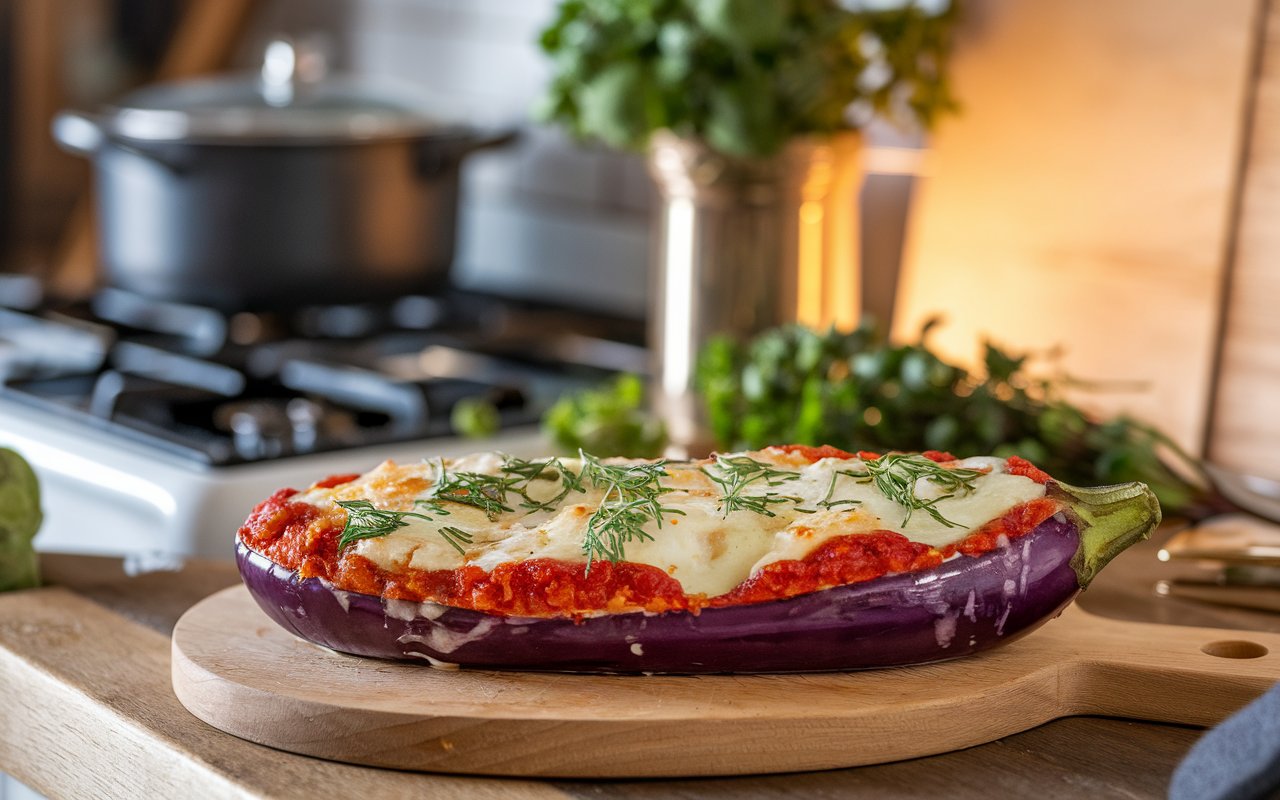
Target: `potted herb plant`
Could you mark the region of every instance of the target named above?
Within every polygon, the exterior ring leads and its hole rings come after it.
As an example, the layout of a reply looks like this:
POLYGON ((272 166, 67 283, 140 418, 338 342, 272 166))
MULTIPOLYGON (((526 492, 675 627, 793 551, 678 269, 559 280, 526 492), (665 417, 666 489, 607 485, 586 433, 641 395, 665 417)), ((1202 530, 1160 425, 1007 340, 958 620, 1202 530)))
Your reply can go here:
POLYGON ((714 334, 748 335, 783 322, 852 325, 856 317, 857 192, 860 184, 860 129, 878 114, 924 128, 954 106, 944 71, 957 9, 954 1, 720 0, 563 0, 540 42, 553 61, 553 76, 544 115, 576 134, 622 148, 646 151, 662 203, 656 232, 652 344, 657 352, 659 388, 667 398, 689 395, 697 350, 714 334))

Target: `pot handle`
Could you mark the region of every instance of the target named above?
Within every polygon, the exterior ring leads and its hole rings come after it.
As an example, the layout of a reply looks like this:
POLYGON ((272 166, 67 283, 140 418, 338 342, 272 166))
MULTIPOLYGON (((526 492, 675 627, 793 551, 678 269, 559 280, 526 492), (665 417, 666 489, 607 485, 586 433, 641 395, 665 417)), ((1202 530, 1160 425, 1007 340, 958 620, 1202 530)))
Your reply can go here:
MULTIPOLYGON (((56 143, 66 152, 91 158, 97 155, 108 141, 109 137, 101 116, 81 111, 65 110, 55 115, 51 125, 51 133, 56 143)), ((113 147, 147 159, 176 174, 187 171, 187 164, 170 153, 164 153, 117 139, 110 140, 113 147)))
POLYGON ((55 141, 63 150, 78 155, 89 157, 94 156, 106 141, 106 136, 102 126, 96 116, 83 112, 64 110, 55 115, 51 124, 51 132, 55 141))
POLYGON ((419 177, 432 178, 451 168, 456 168, 459 161, 471 153, 481 150, 495 148, 509 144, 518 138, 518 131, 514 129, 496 129, 492 130, 466 131, 447 138, 434 137, 426 140, 421 144, 418 153, 417 166, 419 177))

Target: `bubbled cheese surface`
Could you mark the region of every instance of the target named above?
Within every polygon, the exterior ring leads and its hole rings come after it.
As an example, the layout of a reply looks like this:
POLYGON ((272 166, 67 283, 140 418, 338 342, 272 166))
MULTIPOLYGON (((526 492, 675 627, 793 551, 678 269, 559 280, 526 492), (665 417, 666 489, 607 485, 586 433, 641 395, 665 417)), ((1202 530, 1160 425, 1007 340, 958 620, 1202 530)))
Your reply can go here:
MULTIPOLYGON (((653 521, 643 528, 653 539, 632 541, 625 546, 625 560, 657 567, 679 581, 686 593, 715 596, 732 590, 762 566, 781 560, 801 559, 830 537, 879 530, 898 531, 912 540, 939 548, 957 541, 1014 506, 1045 496, 1045 487, 1031 479, 1006 473, 1002 458, 970 458, 947 465, 987 471, 972 481, 973 491, 937 501, 935 508, 952 527, 917 509, 906 522, 907 510, 871 484, 840 473, 864 471, 858 459, 825 459, 815 462, 775 449, 744 454, 796 476, 770 488, 761 481, 748 485, 745 495, 773 492, 796 497, 796 501, 768 505, 775 517, 740 509, 726 515, 721 506, 723 490, 701 470, 723 475, 713 462, 669 463, 661 485, 672 490, 661 496, 662 506, 682 510, 683 515, 664 515, 661 528, 653 521), (856 504, 830 502, 855 499, 856 504)), ((516 510, 490 518, 480 509, 457 503, 446 503, 449 515, 428 520, 405 518, 409 524, 389 534, 356 542, 352 550, 383 569, 448 570, 472 564, 488 571, 501 564, 539 558, 585 563, 584 543, 589 519, 602 502, 604 492, 586 485, 586 493, 573 492, 555 509, 530 512, 519 508, 518 500, 506 504, 516 510), (472 542, 460 554, 439 532, 444 525, 459 528, 471 534, 472 542)), ((367 499, 380 509, 411 510, 416 499, 429 498, 441 464, 447 471, 501 474, 504 458, 498 453, 484 453, 457 459, 400 465, 388 461, 352 482, 332 489, 317 488, 295 496, 292 500, 326 507, 340 500, 367 499)), ((560 481, 536 479, 527 485, 534 500, 550 500, 561 491, 560 481)), ((915 485, 916 496, 928 501, 944 493, 936 483, 924 478, 915 485)), ((579 459, 560 459, 565 468, 581 471, 579 459)))

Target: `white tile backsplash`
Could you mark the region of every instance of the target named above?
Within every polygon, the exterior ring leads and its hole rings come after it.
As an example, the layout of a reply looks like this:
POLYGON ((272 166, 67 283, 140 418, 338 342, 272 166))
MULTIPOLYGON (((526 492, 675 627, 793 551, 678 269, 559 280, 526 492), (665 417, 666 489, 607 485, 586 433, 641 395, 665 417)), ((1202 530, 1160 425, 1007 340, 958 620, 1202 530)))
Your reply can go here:
POLYGON ((638 224, 631 216, 587 213, 569 206, 548 203, 534 204, 476 200, 464 202, 456 278, 465 287, 551 300, 602 312, 641 317, 647 285, 647 224, 638 224))
POLYGON ((526 131, 515 177, 516 186, 531 198, 549 199, 580 205, 588 209, 604 202, 606 191, 603 186, 606 175, 617 155, 602 149, 585 147, 573 142, 557 130, 545 127, 530 127, 526 131))

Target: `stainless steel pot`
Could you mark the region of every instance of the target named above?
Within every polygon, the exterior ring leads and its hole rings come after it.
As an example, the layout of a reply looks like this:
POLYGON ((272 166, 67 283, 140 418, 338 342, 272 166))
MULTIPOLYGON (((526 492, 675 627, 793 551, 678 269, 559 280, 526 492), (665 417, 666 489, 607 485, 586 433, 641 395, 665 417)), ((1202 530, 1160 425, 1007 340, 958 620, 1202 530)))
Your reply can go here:
POLYGON ((53 135, 63 148, 93 158, 96 178, 101 262, 109 284, 148 296, 239 310, 379 299, 436 288, 445 281, 454 253, 459 167, 465 154, 511 140, 513 133, 439 123, 417 105, 374 84, 323 76, 313 60, 282 40, 270 44, 261 76, 157 84, 128 96, 117 106, 96 114, 65 111, 54 120, 53 135))

